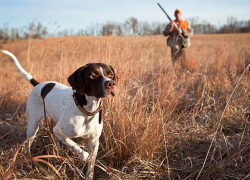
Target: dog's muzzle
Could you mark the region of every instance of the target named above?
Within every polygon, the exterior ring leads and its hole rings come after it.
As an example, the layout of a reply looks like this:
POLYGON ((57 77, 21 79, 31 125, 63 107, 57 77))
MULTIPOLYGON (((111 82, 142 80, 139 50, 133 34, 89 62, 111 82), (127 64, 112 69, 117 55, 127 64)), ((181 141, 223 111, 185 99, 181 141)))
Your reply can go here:
POLYGON ((106 96, 112 95, 110 96, 115 96, 116 90, 116 82, 114 81, 106 81, 104 85, 107 89, 108 92, 106 96))

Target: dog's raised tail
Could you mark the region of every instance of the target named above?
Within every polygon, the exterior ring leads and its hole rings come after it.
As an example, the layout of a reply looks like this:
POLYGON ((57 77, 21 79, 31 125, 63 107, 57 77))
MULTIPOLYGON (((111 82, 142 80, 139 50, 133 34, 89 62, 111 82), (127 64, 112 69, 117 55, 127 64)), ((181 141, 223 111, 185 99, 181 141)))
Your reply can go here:
POLYGON ((24 77, 24 78, 30 82, 33 86, 35 86, 39 84, 40 83, 36 81, 32 76, 32 75, 25 71, 22 67, 17 59, 13 54, 8 51, 4 50, 1 50, 2 52, 10 56, 10 58, 11 56, 16 66, 19 71, 24 77))

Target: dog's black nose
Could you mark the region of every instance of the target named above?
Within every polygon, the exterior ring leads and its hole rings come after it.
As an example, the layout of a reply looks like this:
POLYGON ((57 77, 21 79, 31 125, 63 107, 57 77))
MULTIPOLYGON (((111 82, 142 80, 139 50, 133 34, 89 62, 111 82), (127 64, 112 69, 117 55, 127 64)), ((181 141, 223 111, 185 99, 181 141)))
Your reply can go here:
POLYGON ((110 88, 112 88, 116 85, 114 81, 106 81, 105 83, 105 87, 110 88))

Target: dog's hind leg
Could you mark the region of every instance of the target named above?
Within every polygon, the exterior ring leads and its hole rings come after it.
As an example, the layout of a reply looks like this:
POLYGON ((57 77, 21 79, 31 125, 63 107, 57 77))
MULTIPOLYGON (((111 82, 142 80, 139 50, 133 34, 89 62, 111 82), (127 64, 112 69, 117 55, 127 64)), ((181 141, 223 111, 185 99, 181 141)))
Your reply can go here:
MULTIPOLYGON (((40 121, 44 116, 44 113, 42 101, 40 98, 41 97, 33 97, 31 96, 28 98, 26 110, 27 113, 28 123, 26 136, 28 138, 26 139, 31 138, 29 141, 29 147, 30 147, 39 129, 38 125, 40 121)), ((30 148, 26 149, 29 150, 29 149, 30 148)), ((27 152, 29 152, 28 150, 27 152)))
POLYGON ((27 113, 28 121, 27 131, 26 135, 27 139, 33 136, 35 136, 39 129, 38 124, 42 118, 43 117, 39 117, 32 115, 28 115, 28 111, 27 113))

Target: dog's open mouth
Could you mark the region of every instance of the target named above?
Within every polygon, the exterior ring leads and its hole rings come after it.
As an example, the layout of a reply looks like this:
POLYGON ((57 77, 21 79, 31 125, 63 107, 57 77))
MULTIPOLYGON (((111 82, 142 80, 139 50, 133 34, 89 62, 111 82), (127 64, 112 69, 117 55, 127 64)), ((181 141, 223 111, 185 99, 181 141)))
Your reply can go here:
POLYGON ((109 93, 113 96, 115 96, 115 92, 112 91, 109 93))
POLYGON ((106 93, 105 97, 115 96, 115 88, 113 89, 108 90, 107 95, 106 93))

